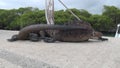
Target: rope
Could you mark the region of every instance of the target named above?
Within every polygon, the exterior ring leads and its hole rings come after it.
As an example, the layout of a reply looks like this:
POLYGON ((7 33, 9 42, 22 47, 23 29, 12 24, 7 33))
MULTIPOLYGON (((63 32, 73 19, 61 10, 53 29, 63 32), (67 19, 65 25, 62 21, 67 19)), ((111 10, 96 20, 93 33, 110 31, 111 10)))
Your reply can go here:
POLYGON ((72 10, 70 10, 61 0, 57 0, 70 12, 76 19, 79 19, 77 20, 82 21, 79 17, 72 12, 72 10))

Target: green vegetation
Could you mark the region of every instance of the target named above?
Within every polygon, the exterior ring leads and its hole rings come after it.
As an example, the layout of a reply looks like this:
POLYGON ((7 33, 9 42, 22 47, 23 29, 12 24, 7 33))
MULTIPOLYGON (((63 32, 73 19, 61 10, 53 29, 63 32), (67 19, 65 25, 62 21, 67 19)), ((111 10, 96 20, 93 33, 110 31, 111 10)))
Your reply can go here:
MULTIPOLYGON (((45 10, 39 10, 38 8, 26 7, 27 8, 12 9, 10 10, 0 9, 0 29, 18 30, 28 25, 35 24, 39 24, 43 23, 46 24, 45 14, 45 10)), ((94 29, 98 31, 109 32, 115 32, 116 26, 119 22, 120 24, 120 9, 114 6, 104 6, 104 12, 103 10, 102 14, 92 14, 85 10, 84 9, 80 10, 74 8, 72 9, 71 10, 84 21, 85 21, 91 24, 94 29)), ((66 10, 58 10, 60 11, 55 11, 55 24, 63 24, 70 21, 74 19, 73 15, 68 12, 70 11, 66 10)))

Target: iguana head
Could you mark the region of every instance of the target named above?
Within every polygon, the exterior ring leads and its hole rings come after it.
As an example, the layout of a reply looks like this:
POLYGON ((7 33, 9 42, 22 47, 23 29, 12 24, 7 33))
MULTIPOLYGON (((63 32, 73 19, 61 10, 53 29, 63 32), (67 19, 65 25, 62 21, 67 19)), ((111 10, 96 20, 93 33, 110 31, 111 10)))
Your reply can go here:
POLYGON ((100 32, 94 31, 92 37, 99 38, 103 36, 104 35, 100 32))

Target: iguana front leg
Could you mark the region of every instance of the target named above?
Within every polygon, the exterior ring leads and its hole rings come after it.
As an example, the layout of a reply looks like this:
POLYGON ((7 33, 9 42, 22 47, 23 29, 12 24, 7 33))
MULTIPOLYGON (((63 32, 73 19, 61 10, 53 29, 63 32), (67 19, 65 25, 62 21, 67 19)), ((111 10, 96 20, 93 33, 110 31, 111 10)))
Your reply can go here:
POLYGON ((109 40, 107 38, 103 38, 101 37, 99 38, 98 39, 98 40, 105 41, 109 40))

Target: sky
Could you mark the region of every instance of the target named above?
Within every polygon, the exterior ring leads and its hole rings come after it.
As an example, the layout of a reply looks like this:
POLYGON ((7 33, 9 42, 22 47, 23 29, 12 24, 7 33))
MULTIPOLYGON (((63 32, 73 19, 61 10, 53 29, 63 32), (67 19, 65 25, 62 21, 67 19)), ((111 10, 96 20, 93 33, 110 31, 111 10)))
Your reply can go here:
MULTIPOLYGON (((102 13, 103 9, 103 7, 104 5, 115 6, 119 8, 120 8, 120 0, 62 0, 67 7, 70 8, 84 9, 88 11, 93 14, 98 14, 102 13)), ((40 9, 45 9, 45 0, 0 0, 0 9, 15 9, 16 8, 17 9, 21 7, 36 7, 40 9)), ((59 3, 58 0, 54 0, 55 6, 55 10, 58 10, 65 9, 62 4, 59 3)))

